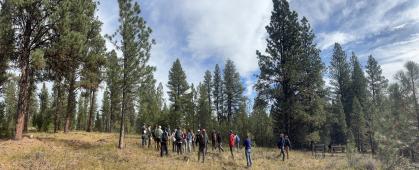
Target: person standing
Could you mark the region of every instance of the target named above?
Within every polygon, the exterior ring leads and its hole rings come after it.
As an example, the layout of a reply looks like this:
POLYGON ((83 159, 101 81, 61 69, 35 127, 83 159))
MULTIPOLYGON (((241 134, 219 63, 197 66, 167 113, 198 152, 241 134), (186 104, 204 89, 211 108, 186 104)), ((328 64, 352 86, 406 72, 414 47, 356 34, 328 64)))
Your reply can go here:
POLYGON ((237 151, 241 150, 240 149, 240 138, 238 134, 235 135, 235 140, 237 147, 237 151))
POLYGON ((160 145, 161 139, 163 132, 161 128, 161 126, 158 126, 155 131, 156 142, 157 146, 156 145, 157 150, 160 150, 160 145))
POLYGON ((251 143, 252 145, 249 135, 247 135, 245 140, 244 140, 243 144, 245 148, 245 154, 247 163, 247 167, 251 167, 252 166, 251 151, 251 143))
POLYGON ((167 130, 166 128, 162 134, 161 141, 161 147, 160 154, 162 158, 163 156, 164 153, 167 157, 168 155, 168 153, 167 144, 169 136, 167 130))
POLYGON ((211 133, 212 150, 214 151, 216 148, 216 141, 217 143, 216 133, 214 129, 213 129, 211 133))
POLYGON ((148 148, 150 148, 151 144, 151 140, 153 135, 152 134, 151 125, 150 125, 147 130, 148 140, 148 148))
POLYGON ((284 150, 285 143, 284 134, 282 134, 281 132, 280 137, 277 143, 277 146, 280 150, 280 157, 282 154, 282 161, 286 160, 285 159, 285 155, 284 150))
POLYGON ((206 139, 207 135, 206 134, 205 129, 202 129, 197 135, 196 141, 196 145, 197 143, 199 147, 198 154, 198 163, 200 160, 202 154, 202 163, 204 163, 205 157, 205 152, 207 145, 207 143, 208 139, 206 139))
POLYGON ((187 145, 187 150, 189 153, 193 150, 192 149, 193 135, 191 129, 189 129, 188 128, 186 141, 187 145))
POLYGON ((234 159, 233 148, 234 150, 235 142, 235 133, 234 135, 233 131, 230 130, 229 141, 229 145, 232 158, 234 159))
POLYGON ((218 131, 216 134, 217 143, 217 147, 219 151, 220 152, 224 152, 224 149, 222 147, 222 140, 220 132, 218 131))
POLYGON ((144 129, 142 135, 142 147, 146 147, 147 145, 148 137, 147 130, 144 129))
POLYGON ((287 159, 289 159, 289 150, 291 147, 291 143, 289 138, 288 135, 285 135, 285 141, 284 142, 286 143, 284 143, 286 155, 287 159))
POLYGON ((182 154, 182 132, 180 128, 179 127, 176 133, 175 132, 176 146, 176 150, 178 155, 181 154, 182 154))

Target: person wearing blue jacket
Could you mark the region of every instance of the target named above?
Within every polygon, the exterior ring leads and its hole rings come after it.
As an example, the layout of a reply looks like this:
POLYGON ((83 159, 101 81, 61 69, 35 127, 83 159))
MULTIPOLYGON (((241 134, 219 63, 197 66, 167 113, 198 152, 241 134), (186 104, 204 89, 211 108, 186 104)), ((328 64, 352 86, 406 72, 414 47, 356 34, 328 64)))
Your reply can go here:
POLYGON ((252 145, 249 135, 246 135, 246 138, 243 143, 245 150, 245 154, 248 168, 249 167, 253 166, 252 165, 251 152, 251 143, 252 145))
POLYGON ((280 157, 282 154, 282 158, 283 162, 285 159, 285 155, 284 150, 285 144, 284 133, 283 135, 281 132, 280 137, 277 143, 277 146, 280 150, 280 157))

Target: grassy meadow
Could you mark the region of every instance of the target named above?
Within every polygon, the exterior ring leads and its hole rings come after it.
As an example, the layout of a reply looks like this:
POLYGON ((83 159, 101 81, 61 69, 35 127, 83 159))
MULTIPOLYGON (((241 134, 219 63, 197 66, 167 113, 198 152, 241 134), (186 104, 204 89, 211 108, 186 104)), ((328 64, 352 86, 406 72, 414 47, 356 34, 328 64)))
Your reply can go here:
MULTIPOLYGON (((171 146, 169 146, 169 156, 161 158, 159 154, 155 149, 141 148, 138 135, 130 135, 126 136, 126 147, 122 150, 117 149, 117 134, 101 133, 72 132, 68 134, 59 133, 55 134, 49 133, 31 133, 27 135, 33 138, 25 137, 22 141, 6 140, 0 140, 0 169, 161 169, 207 169, 247 169, 243 150, 235 152, 236 159, 233 160, 228 152, 219 153, 210 149, 209 148, 205 163, 197 162, 197 152, 188 153, 180 156, 171 152, 171 146)), ((293 151, 290 152, 290 158, 284 162, 279 159, 279 153, 277 149, 263 148, 254 148, 252 153, 254 166, 250 169, 349 169, 345 154, 336 155, 333 157, 329 155, 322 159, 315 159, 309 152, 293 151)), ((361 162, 369 159, 357 159, 361 162)))

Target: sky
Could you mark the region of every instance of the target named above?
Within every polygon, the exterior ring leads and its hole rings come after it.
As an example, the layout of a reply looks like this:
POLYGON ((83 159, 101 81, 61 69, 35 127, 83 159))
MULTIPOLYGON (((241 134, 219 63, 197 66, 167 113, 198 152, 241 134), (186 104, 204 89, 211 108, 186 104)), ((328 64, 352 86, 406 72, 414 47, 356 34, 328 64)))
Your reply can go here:
MULTIPOLYGON (((164 85, 166 91, 169 68, 178 57, 190 83, 197 84, 203 80, 205 70, 213 71, 216 64, 224 65, 226 59, 230 59, 235 63, 245 89, 244 95, 254 98, 255 94, 253 87, 259 70, 256 50, 264 51, 266 45, 265 40, 267 36, 265 26, 269 23, 272 7, 272 0, 140 0, 141 14, 153 30, 152 36, 156 43, 152 48, 150 64, 157 67, 155 78, 164 85)), ((348 54, 355 52, 364 66, 369 55, 373 55, 381 65, 385 76, 391 81, 395 73, 403 68, 405 62, 411 60, 419 62, 419 0, 310 0, 310 4, 305 0, 289 0, 291 9, 297 11, 300 17, 307 17, 316 35, 316 43, 321 52, 322 61, 328 66, 332 52, 333 45, 336 41, 341 44, 348 54)), ((99 5, 98 16, 103 23, 102 34, 112 34, 118 26, 118 5, 116 0, 102 0, 99 5)), ((114 49, 111 44, 107 42, 107 49, 114 49)))

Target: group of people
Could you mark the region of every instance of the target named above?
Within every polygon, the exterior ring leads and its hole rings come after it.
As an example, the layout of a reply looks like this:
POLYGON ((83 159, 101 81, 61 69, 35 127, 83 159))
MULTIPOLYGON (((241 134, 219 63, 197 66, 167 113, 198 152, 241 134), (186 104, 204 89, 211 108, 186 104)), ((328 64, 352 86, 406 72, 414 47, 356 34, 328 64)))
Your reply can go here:
MULTIPOLYGON (((177 154, 190 153, 196 150, 196 146, 198 149, 198 161, 202 161, 204 163, 208 148, 210 139, 212 146, 212 151, 224 152, 222 145, 222 136, 220 132, 213 130, 209 133, 204 129, 200 129, 195 133, 190 129, 182 129, 178 127, 172 131, 168 128, 162 128, 161 126, 157 126, 153 129, 149 126, 144 125, 142 129, 141 142, 142 147, 146 147, 150 148, 154 145, 154 148, 160 152, 160 156, 168 155, 168 145, 172 145, 172 151, 177 154), (151 143, 154 141, 154 144, 151 143)), ((240 145, 244 146, 245 154, 246 159, 248 168, 252 166, 251 152, 252 144, 250 137, 246 135, 243 143, 240 143, 240 139, 239 135, 230 130, 228 137, 228 144, 232 158, 234 159, 234 150, 240 151, 240 145)), ((287 135, 281 134, 277 145, 280 150, 282 156, 282 160, 284 160, 286 155, 288 160, 288 154, 291 143, 287 135)))

